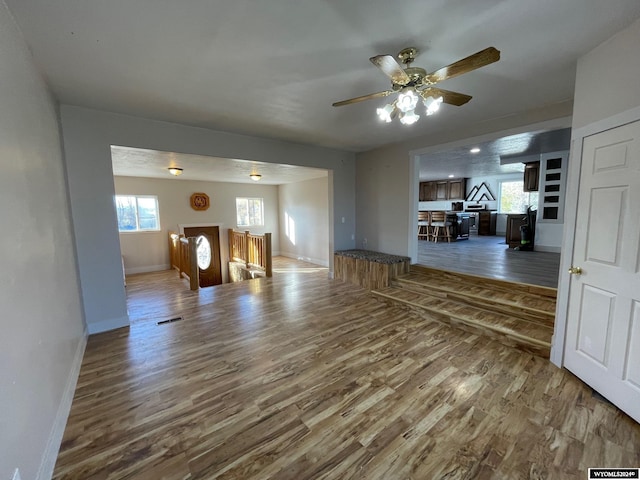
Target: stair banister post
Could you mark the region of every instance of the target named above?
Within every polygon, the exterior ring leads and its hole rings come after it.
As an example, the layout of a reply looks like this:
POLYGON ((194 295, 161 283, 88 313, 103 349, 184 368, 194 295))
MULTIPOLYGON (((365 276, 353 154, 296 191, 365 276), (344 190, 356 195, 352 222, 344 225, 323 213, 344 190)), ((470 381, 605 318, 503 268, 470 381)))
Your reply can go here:
POLYGON ((266 277, 272 277, 272 244, 271 240, 272 233, 264 233, 264 241, 265 245, 264 246, 265 261, 266 277))
POLYGON ((185 264, 184 251, 181 240, 182 238, 186 238, 184 234, 180 234, 178 239, 179 257, 179 270, 180 278, 182 278, 182 274, 186 271, 185 264))
POLYGON ((244 233, 244 253, 243 257, 245 261, 245 265, 248 270, 250 263, 250 257, 249 250, 250 252, 249 243, 249 239, 250 231, 246 230, 244 233))
POLYGON ((190 267, 190 290, 198 290, 199 286, 199 274, 197 258, 197 248, 196 237, 189 237, 188 240, 190 267))

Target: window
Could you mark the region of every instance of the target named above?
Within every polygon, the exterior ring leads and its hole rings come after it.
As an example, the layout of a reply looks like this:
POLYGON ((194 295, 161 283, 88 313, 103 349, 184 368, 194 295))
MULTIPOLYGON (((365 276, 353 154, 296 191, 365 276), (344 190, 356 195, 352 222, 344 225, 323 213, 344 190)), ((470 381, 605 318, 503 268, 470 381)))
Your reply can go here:
POLYGON ((120 232, 151 231, 160 231, 157 196, 132 196, 116 195, 115 199, 119 233, 120 232))
POLYGON ((538 207, 538 192, 523 192, 524 183, 521 179, 520 181, 506 181, 500 182, 499 201, 499 213, 526 213, 527 207, 531 206, 536 211, 538 207))
POLYGON ((264 226, 264 221, 263 214, 264 216, 263 199, 261 198, 241 198, 236 198, 237 222, 237 226, 242 226, 246 227, 251 226, 264 226))

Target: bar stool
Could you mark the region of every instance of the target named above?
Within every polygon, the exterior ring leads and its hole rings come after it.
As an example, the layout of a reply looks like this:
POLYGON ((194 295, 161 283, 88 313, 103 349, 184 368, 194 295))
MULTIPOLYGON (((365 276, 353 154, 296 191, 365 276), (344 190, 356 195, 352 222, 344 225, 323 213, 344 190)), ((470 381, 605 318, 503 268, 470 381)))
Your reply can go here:
POLYGON ((432 241, 437 242, 439 238, 446 238, 448 243, 452 242, 451 241, 450 226, 453 224, 447 220, 447 216, 445 211, 431 211, 430 214, 430 221, 431 237, 432 241))
POLYGON ((429 240, 429 234, 430 236, 429 227, 429 211, 419 211, 418 218, 418 239, 424 239, 429 240))

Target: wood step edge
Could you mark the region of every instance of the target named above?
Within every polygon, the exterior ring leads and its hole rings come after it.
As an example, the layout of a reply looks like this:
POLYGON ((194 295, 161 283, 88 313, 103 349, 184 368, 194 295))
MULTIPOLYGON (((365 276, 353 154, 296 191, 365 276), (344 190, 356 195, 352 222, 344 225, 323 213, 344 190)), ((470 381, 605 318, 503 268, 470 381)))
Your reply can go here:
POLYGON ((396 298, 376 290, 370 292, 375 295, 388 299, 392 301, 409 305, 415 308, 428 311, 437 314, 441 316, 444 315, 454 318, 462 323, 478 328, 490 330, 498 334, 513 338, 533 346, 545 348, 551 348, 551 343, 536 339, 498 326, 482 323, 450 313, 444 313, 435 308, 425 306, 406 300, 396 298))
POLYGON ((547 314, 539 315, 537 310, 531 310, 516 304, 512 306, 508 303, 488 302, 481 297, 474 297, 461 295, 456 292, 452 294, 446 291, 435 290, 431 292, 415 288, 411 285, 391 285, 390 288, 395 288, 421 296, 423 298, 431 298, 435 300, 448 302, 459 305, 464 305, 477 310, 481 310, 488 313, 502 315, 511 318, 517 319, 518 322, 524 322, 538 326, 553 329, 555 324, 555 314, 547 314))
MULTIPOLYGON (((486 298, 479 295, 466 293, 444 287, 423 283, 399 277, 393 280, 403 283, 406 283, 422 287, 428 287, 440 291, 450 293, 454 293, 461 296, 486 301, 486 298)), ((491 302, 498 305, 505 305, 534 313, 537 315, 548 317, 555 320, 555 312, 549 312, 526 306, 521 305, 513 302, 500 300, 498 301, 491 300, 491 302)))
POLYGON ((515 312, 506 310, 500 310, 497 304, 495 309, 485 305, 481 306, 455 299, 444 298, 420 291, 416 291, 409 288, 404 288, 391 286, 377 291, 378 292, 392 299, 417 305, 430 311, 446 315, 451 315, 456 317, 460 314, 449 313, 446 306, 431 306, 428 304, 418 303, 412 300, 407 300, 397 297, 394 290, 408 292, 416 295, 420 295, 422 299, 428 298, 441 302, 458 306, 463 305, 468 307, 477 311, 481 311, 506 319, 515 320, 519 323, 525 323, 534 327, 554 330, 555 322, 555 318, 549 323, 546 318, 537 317, 526 312, 522 312, 522 317, 519 312, 515 312))
POLYGON ((521 282, 510 281, 466 273, 430 267, 418 264, 412 264, 410 267, 410 273, 421 274, 420 270, 426 271, 425 274, 446 274, 462 278, 467 278, 491 284, 504 289, 510 290, 514 289, 531 293, 539 292, 540 295, 552 298, 557 298, 557 288, 548 287, 521 282))

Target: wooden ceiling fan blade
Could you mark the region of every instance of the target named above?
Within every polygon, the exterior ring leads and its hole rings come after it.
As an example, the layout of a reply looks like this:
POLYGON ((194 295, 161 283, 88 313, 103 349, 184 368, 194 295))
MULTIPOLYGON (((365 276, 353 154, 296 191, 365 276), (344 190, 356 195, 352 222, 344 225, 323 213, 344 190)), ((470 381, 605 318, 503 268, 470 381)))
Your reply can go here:
POLYGON ((498 61, 500 58, 500 51, 493 47, 489 47, 485 49, 456 62, 427 75, 426 80, 434 84, 474 70, 498 61))
POLYGON ((411 80, 410 78, 392 55, 379 55, 370 58, 370 61, 391 79, 394 84, 403 85, 407 85, 411 80))
POLYGON ((368 100, 378 98, 385 97, 392 93, 392 90, 384 91, 366 95, 353 98, 333 103, 332 106, 336 107, 341 106, 357 103, 368 100))
POLYGON ((460 93, 437 88, 433 87, 429 87, 421 92, 423 96, 443 97, 443 103, 445 103, 456 106, 460 106, 465 104, 471 100, 472 96, 460 93))

